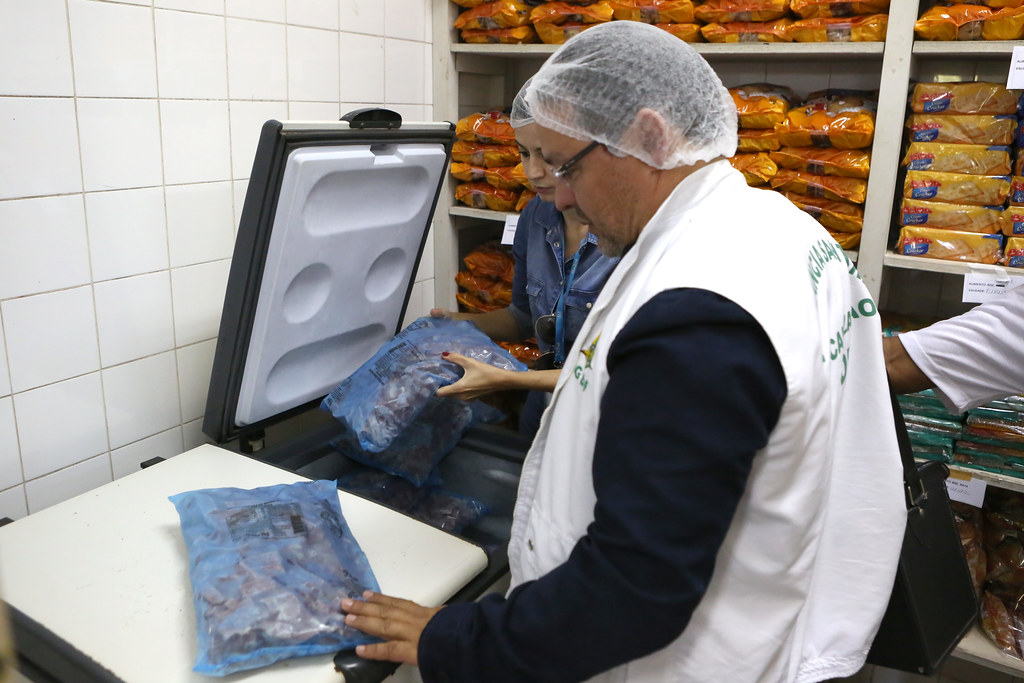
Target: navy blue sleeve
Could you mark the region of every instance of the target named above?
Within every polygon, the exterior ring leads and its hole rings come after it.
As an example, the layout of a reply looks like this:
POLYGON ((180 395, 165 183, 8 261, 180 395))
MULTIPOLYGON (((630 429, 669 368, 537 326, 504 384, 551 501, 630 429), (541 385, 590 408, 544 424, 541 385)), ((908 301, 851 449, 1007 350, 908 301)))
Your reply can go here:
POLYGON ((709 583, 716 556, 743 493, 755 453, 766 444, 786 396, 785 377, 773 347, 760 326, 740 306, 705 290, 680 289, 661 293, 645 304, 618 334, 608 352, 609 381, 604 393, 594 455, 595 519, 564 564, 539 579, 516 587, 507 599, 495 594, 475 603, 451 605, 433 617, 420 639, 418 654, 424 682, 449 681, 580 681, 666 646, 683 631, 709 583))

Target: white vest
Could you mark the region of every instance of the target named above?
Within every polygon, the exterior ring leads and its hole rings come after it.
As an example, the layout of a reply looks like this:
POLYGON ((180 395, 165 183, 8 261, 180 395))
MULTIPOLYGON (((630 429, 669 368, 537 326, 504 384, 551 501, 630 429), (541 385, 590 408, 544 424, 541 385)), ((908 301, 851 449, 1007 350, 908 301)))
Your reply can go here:
MULTIPOLYGON (((747 487, 718 556, 710 585, 681 637, 662 650, 596 677, 595 681, 681 682, 814 681, 851 675, 861 668, 884 611, 893 583, 906 520, 900 463, 881 350, 881 329, 873 300, 841 249, 815 221, 776 193, 747 187, 740 173, 721 160, 688 176, 659 209, 611 276, 578 335, 523 468, 509 549, 513 586, 540 577, 565 561, 594 518, 595 497, 591 469, 602 396, 608 381, 607 352, 619 331, 645 302, 666 289, 693 287, 714 291, 744 307, 767 332, 784 369, 788 394, 767 446, 756 455, 747 487)), ((702 387, 676 387, 680 391, 700 391, 702 387)))

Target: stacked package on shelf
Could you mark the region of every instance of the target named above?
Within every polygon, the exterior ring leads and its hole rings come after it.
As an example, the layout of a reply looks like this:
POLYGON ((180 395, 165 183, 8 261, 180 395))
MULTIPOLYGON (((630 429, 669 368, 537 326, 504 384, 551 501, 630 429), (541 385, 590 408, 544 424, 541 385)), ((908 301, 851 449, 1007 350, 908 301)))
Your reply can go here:
POLYGON ((456 123, 456 141, 453 145, 450 172, 460 182, 455 188, 455 198, 469 207, 507 212, 520 210, 533 194, 523 171, 513 129, 506 114, 499 110, 470 114, 456 123))
POLYGON ((1016 40, 1024 37, 1024 0, 976 0, 972 2, 941 2, 924 10, 915 24, 915 33, 918 38, 925 40, 952 41, 975 40, 1016 40))
POLYGON ((700 23, 696 23, 694 12, 694 3, 689 0, 611 0, 614 20, 624 20, 639 21, 652 24, 675 35, 686 42, 698 42, 702 39, 700 23))
POLYGON ((779 137, 774 128, 785 120, 786 115, 797 99, 795 92, 789 87, 764 83, 754 83, 728 89, 737 109, 738 131, 737 154, 729 160, 733 166, 742 172, 748 184, 752 186, 767 185, 779 170, 776 163, 770 159, 769 153, 780 148, 779 137))
POLYGON ((898 396, 912 449, 915 457, 928 460, 936 460, 948 463, 953 462, 955 442, 960 437, 963 427, 962 415, 949 413, 941 402, 930 389, 920 392, 898 396))
POLYGON ((788 32, 794 21, 789 15, 789 0, 707 0, 694 8, 695 18, 704 24, 701 28, 701 34, 706 41, 716 43, 759 42, 791 42, 788 32))
POLYGON ((1003 213, 1001 227, 1006 240, 1003 263, 1012 267, 1024 267, 1024 94, 1018 103, 1018 116, 1020 120, 1014 141, 1014 153, 1015 159, 1009 197, 1009 205, 1003 213))
POLYGON ((459 30, 463 41, 469 43, 491 43, 512 44, 537 42, 537 35, 529 20, 531 5, 520 0, 452 0, 458 5, 468 10, 460 13, 454 23, 454 27, 459 30))
POLYGON ((899 213, 900 234, 896 249, 900 254, 958 261, 995 264, 1003 257, 1003 229, 1012 180, 1011 143, 1017 126, 1016 115, 1020 92, 1008 90, 998 83, 963 82, 959 83, 917 83, 912 90, 907 125, 910 140, 901 164, 906 170, 899 213))
POLYGON ((1011 657, 1022 659, 1021 647, 1024 642, 1024 536, 1024 495, 1018 492, 988 486, 983 507, 983 548, 986 558, 986 573, 979 614, 982 627, 988 638, 1001 650, 1011 657))
POLYGON ((1024 397, 1014 396, 998 401, 994 401, 968 411, 962 435, 954 446, 954 464, 1016 476, 1024 476, 1024 397))
POLYGON ((541 3, 530 11, 530 20, 541 42, 548 44, 561 44, 586 29, 612 20, 614 11, 611 3, 606 0, 601 0, 586 4, 562 1, 541 3))

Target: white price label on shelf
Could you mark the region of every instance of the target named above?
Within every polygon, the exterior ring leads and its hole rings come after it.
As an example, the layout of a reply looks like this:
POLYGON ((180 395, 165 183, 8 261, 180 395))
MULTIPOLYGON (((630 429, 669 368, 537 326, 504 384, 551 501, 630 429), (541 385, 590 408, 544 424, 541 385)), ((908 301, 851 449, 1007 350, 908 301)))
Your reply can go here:
POLYGON ((519 218, 519 214, 511 214, 506 216, 503 233, 500 242, 504 245, 511 245, 513 244, 519 218))
POLYGON ((1024 46, 1014 46, 1011 58, 1010 68, 1008 72, 1007 89, 1024 89, 1024 46))
POLYGON ((957 501, 981 508, 983 503, 987 484, 984 480, 975 478, 970 474, 958 471, 951 470, 946 482, 947 490, 950 500, 957 501))
POLYGON ((1024 277, 1006 275, 1002 273, 997 274, 983 273, 968 273, 964 277, 962 300, 965 303, 981 303, 997 299, 1013 288, 1024 285, 1024 277))

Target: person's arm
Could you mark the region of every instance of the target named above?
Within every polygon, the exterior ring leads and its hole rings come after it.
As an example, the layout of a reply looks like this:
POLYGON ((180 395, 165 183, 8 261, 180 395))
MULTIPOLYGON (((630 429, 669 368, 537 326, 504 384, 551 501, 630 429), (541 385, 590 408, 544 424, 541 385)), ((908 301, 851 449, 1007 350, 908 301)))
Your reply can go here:
POLYGON ((883 348, 887 374, 891 385, 896 392, 902 394, 921 391, 935 386, 934 382, 919 368, 907 352, 897 335, 883 338, 883 348))
POLYGON ((506 598, 494 593, 476 602, 447 605, 421 627, 422 615, 389 606, 385 615, 378 604, 358 603, 353 625, 369 625, 376 636, 401 625, 401 632, 380 645, 361 646, 363 656, 388 659, 414 648, 423 680, 510 682, 579 681, 663 647, 681 634, 708 586, 716 555, 742 496, 755 453, 765 445, 785 400, 785 379, 773 348, 758 324, 735 304, 703 290, 675 290, 660 294, 643 306, 613 341, 608 360, 610 379, 604 393, 593 461, 594 485, 598 500, 594 520, 565 562, 541 578, 516 587, 506 598))
POLYGON ((440 308, 435 308, 430 311, 431 317, 443 317, 455 320, 463 320, 471 322, 483 332, 496 341, 519 341, 523 339, 520 326, 512 312, 507 307, 483 313, 468 313, 447 311, 440 308))
POLYGON ((535 390, 553 392, 561 370, 514 371, 502 369, 456 353, 449 353, 444 358, 460 365, 465 371, 463 377, 455 383, 439 388, 436 395, 440 397, 453 397, 468 401, 495 391, 508 390, 535 390))

